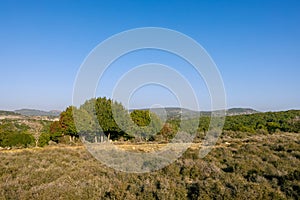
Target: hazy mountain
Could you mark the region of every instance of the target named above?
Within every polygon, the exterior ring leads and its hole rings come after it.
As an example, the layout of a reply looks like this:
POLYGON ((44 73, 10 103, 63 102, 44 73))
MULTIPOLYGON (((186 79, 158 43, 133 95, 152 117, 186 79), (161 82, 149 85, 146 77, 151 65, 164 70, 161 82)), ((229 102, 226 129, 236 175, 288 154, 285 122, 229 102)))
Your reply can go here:
POLYGON ((13 112, 18 113, 22 115, 29 116, 60 116, 58 115, 62 112, 60 111, 55 110, 49 111, 45 111, 33 109, 18 109, 20 110, 16 110, 13 112))
MULTIPOLYGON (((152 112, 156 113, 159 117, 164 118, 166 117, 170 119, 178 119, 182 116, 183 119, 190 119, 195 117, 204 116, 209 116, 211 115, 211 111, 196 111, 184 108, 172 107, 168 107, 166 108, 155 108, 151 109, 152 112)), ((247 114, 252 114, 257 113, 259 112, 255 110, 250 108, 233 108, 226 110, 226 115, 229 116, 247 114)), ((148 110, 150 109, 144 108, 146 109, 140 109, 143 110, 148 110)), ((214 111, 217 112, 219 111, 214 111)))
POLYGON ((11 111, 6 111, 0 110, 0 115, 19 115, 21 114, 11 111))
POLYGON ((260 112, 258 111, 257 111, 251 108, 233 108, 229 109, 226 111, 226 115, 230 116, 233 115, 249 114, 252 114, 260 112))

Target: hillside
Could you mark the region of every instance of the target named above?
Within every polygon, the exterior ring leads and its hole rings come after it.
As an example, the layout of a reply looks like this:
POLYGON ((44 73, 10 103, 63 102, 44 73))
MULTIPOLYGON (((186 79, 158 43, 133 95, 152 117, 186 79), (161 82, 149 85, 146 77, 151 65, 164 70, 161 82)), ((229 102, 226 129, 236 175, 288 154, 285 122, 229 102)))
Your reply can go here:
POLYGON ((201 112, 190 110, 190 109, 174 107, 168 107, 166 108, 157 108, 151 109, 151 111, 158 115, 160 117, 161 117, 165 114, 166 114, 168 119, 179 119, 181 116, 184 119, 188 119, 196 117, 199 117, 200 113, 201 112))
POLYGON ((251 114, 259 113, 260 112, 250 108, 230 108, 232 109, 229 109, 226 111, 226 115, 230 116, 235 115, 251 114))
MULTIPOLYGON (((183 115, 183 119, 187 119, 196 117, 200 115, 202 116, 205 115, 209 115, 212 113, 209 111, 196 111, 184 108, 174 107, 169 107, 165 108, 158 108, 150 109, 154 112, 159 116, 163 115, 166 110, 168 117, 172 118, 179 118, 183 115)), ((6 111, 0 110, 0 115, 15 115, 34 116, 60 116, 58 115, 62 112, 61 111, 53 110, 49 111, 45 111, 33 109, 18 109, 20 110, 10 111, 6 111)), ((255 110, 250 108, 233 108, 226 110, 226 115, 230 116, 234 115, 251 114, 257 113, 259 112, 255 110)), ((139 109, 142 110, 150 110, 146 108, 144 109, 139 109)))
POLYGON ((18 109, 20 110, 15 110, 14 112, 22 115, 29 116, 56 116, 54 117, 59 116, 60 112, 61 111, 52 110, 54 111, 45 111, 33 109, 18 109))
MULTIPOLYGON (((210 116, 212 112, 210 111, 197 111, 184 108, 174 107, 169 107, 165 108, 155 108, 150 110, 160 116, 161 118, 164 114, 166 112, 168 119, 179 119, 182 115, 182 119, 189 119, 201 116, 210 116)), ((258 113, 260 112, 250 108, 231 108, 225 111, 227 116, 241 115, 248 114, 253 114, 258 113)), ((143 110, 149 110, 149 109, 144 108, 146 109, 140 109, 143 110)))
POLYGON ((7 115, 16 116, 21 114, 11 111, 8 111, 0 110, 0 115, 7 115))

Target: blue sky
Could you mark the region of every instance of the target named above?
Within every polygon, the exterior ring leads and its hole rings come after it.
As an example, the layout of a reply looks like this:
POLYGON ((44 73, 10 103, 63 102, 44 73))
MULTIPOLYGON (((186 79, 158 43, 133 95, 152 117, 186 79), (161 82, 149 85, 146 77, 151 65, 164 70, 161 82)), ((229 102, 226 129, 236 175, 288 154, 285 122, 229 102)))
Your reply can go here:
MULTIPOLYGON (((31 108, 47 110, 57 109, 62 110, 72 103, 73 85, 80 65, 91 50, 102 41, 115 34, 129 29, 143 27, 162 27, 172 29, 183 33, 193 38, 205 48, 217 65, 222 76, 227 94, 227 107, 251 107, 262 111, 275 110, 300 109, 300 5, 300 1, 262 1, 258 0, 228 1, 136 1, 29 1, 1 0, 0 5, 0 74, 1 78, 0 91, 0 110, 12 110, 22 108, 31 108)), ((124 66, 129 68, 135 65, 155 61, 169 64, 179 68, 185 64, 170 55, 149 52, 145 51, 119 61, 119 65, 111 68, 111 74, 123 72, 117 67, 124 66)), ((156 101, 164 102, 161 89, 148 87, 144 91, 137 92, 130 106, 135 107, 144 107, 152 104, 156 101), (147 93, 152 94, 143 99, 147 93)), ((199 89, 199 98, 204 91, 202 84, 193 79, 193 74, 185 68, 180 69, 189 77, 192 85, 199 89)), ((109 78, 104 78, 102 83, 108 85, 102 90, 98 90, 97 95, 108 95, 113 83, 109 78)), ((209 109, 209 102, 206 98, 203 102, 203 109, 209 109)), ((172 98, 168 92, 166 98, 172 98)))

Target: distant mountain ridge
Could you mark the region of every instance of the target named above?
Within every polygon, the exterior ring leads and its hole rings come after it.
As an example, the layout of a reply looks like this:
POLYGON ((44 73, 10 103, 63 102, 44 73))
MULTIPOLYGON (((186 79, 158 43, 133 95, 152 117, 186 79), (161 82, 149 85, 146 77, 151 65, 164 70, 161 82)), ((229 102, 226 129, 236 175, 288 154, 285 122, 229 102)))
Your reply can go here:
POLYGON ((0 110, 0 115, 15 115, 13 116, 17 115, 19 115, 21 114, 11 111, 0 110))
MULTIPOLYGON (((164 116, 162 115, 167 114, 168 117, 173 118, 180 118, 181 116, 185 119, 187 118, 191 118, 199 116, 206 116, 211 115, 211 111, 197 111, 184 108, 174 107, 168 107, 164 108, 152 108, 151 111, 155 113, 159 116, 164 116)), ((15 115, 34 116, 51 116, 56 117, 60 115, 61 111, 56 110, 46 111, 34 109, 18 109, 20 110, 10 111, 4 111, 0 110, 0 114, 5 115, 15 115)), ((229 116, 237 115, 250 114, 258 113, 259 111, 255 110, 251 108, 231 108, 226 110, 226 115, 229 116)), ((145 109, 132 109, 128 111, 137 110, 150 110, 147 108, 143 108, 145 109)))
POLYGON ((228 109, 226 112, 226 115, 230 116, 233 115, 238 115, 249 114, 253 114, 258 113, 260 112, 251 108, 230 108, 232 109, 228 109))
POLYGON ((14 112, 22 115, 29 116, 51 116, 56 117, 60 115, 61 111, 56 110, 46 111, 39 110, 33 109, 18 109, 20 110, 15 110, 14 112))
MULTIPOLYGON (((152 108, 151 111, 155 113, 160 117, 161 117, 166 114, 167 114, 168 118, 174 119, 177 118, 177 119, 182 117, 184 119, 188 119, 201 116, 210 116, 212 112, 213 111, 197 111, 184 108, 174 107, 168 107, 164 108, 152 108)), ((259 113, 260 112, 251 108, 231 108, 226 110, 226 116, 240 115, 249 114, 259 113)), ((150 110, 147 108, 143 108, 145 109, 137 109, 140 110, 150 110)), ((134 110, 135 109, 131 109, 130 111, 134 110)), ((217 111, 219 110, 215 111, 213 112, 219 112, 217 111)))

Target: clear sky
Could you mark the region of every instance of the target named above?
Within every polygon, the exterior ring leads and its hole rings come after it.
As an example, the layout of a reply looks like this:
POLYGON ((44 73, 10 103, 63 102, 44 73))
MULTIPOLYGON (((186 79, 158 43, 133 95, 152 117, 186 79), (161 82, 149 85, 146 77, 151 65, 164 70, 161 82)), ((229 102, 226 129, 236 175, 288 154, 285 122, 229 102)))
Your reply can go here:
MULTIPOLYGON (((62 110, 72 103, 73 85, 80 65, 91 50, 102 41, 115 34, 129 29, 143 27, 162 27, 179 31, 193 38, 204 47, 216 63, 223 78, 227 96, 228 107, 249 107, 263 111, 274 110, 300 109, 300 1, 278 0, 263 1, 259 0, 223 1, 219 0, 195 1, 140 1, 136 0, 128 1, 69 1, 59 0, 27 1, 1 0, 0 5, 0 99, 0 110, 13 110, 23 108, 31 108, 47 110, 57 109, 62 110)), ((134 67, 134 65, 155 61, 175 65, 179 68, 185 64, 169 55, 157 52, 144 52, 119 60, 119 66, 134 67)), ((147 87, 139 96, 137 92, 131 107, 145 107, 157 100, 165 101, 156 97, 163 97, 161 88, 147 87), (146 91, 152 93, 149 97, 142 99, 146 91)), ((96 92, 98 96, 107 95, 111 87, 109 79, 104 78, 105 88, 96 92)), ((183 68, 181 73, 186 73, 192 84, 197 85, 197 80, 193 80, 192 73, 183 68)), ((116 69, 110 72, 120 74, 121 70, 116 69)), ((205 102, 202 109, 208 109, 205 102)))

